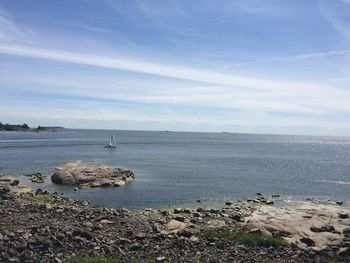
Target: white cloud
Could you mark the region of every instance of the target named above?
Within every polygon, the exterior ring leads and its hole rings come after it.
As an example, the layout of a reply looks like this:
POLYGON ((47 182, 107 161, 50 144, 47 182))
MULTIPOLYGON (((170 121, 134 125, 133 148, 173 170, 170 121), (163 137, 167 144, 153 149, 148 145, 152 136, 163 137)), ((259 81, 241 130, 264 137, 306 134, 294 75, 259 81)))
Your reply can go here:
MULTIPOLYGON (((34 90, 40 93, 43 86, 45 92, 54 95, 86 96, 92 99, 104 99, 137 103, 144 103, 162 105, 178 105, 207 107, 219 109, 230 109, 244 111, 253 111, 306 114, 349 113, 348 101, 350 101, 350 91, 329 85, 316 83, 281 81, 252 78, 218 73, 197 69, 156 64, 145 61, 141 62, 123 58, 117 58, 88 54, 84 54, 62 51, 30 48, 28 47, 0 45, 0 53, 16 55, 98 67, 120 70, 125 70, 162 76, 171 77, 171 79, 157 79, 147 80, 140 78, 123 80, 118 77, 108 76, 83 76, 73 73, 69 76, 59 73, 50 76, 46 75, 20 72, 22 77, 18 79, 16 74, 7 73, 3 70, 2 82, 20 89, 34 90), (191 82, 175 82, 173 78, 187 79, 191 82)), ((309 56, 317 56, 321 54, 317 53, 309 56)), ((336 51, 340 54, 347 51, 336 51)))
POLYGON ((320 52, 310 53, 298 55, 281 57, 269 58, 251 61, 236 64, 232 64, 226 65, 215 70, 225 70, 229 68, 236 67, 246 66, 254 64, 267 63, 275 62, 292 61, 306 60, 310 60, 329 57, 330 56, 345 56, 350 54, 350 49, 346 49, 342 50, 333 50, 324 52, 320 52))
POLYGON ((33 34, 33 31, 28 29, 28 28, 23 27, 19 27, 13 20, 10 15, 3 10, 0 9, 0 43, 17 43, 15 44, 22 43, 30 44, 33 42, 30 39, 33 34))
POLYGON ((57 50, 42 49, 23 46, 9 45, 0 45, 0 53, 28 57, 58 61, 62 62, 93 66, 112 69, 130 71, 168 77, 211 83, 264 90, 293 90, 306 91, 328 89, 332 87, 323 84, 302 82, 284 81, 261 79, 249 77, 245 77, 229 74, 222 74, 209 71, 183 67, 177 67, 169 65, 165 65, 133 60, 129 59, 117 58, 88 54, 76 53, 57 50))

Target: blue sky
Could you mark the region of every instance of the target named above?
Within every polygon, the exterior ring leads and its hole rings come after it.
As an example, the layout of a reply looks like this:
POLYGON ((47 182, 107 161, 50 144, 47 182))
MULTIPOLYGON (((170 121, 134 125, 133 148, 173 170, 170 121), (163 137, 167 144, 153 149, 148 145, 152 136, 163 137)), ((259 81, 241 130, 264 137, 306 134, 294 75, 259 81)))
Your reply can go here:
POLYGON ((221 0, 215 1, 143 0, 35 0, 31 1, 13 0, 1 0, 0 5, 0 120, 4 122, 17 123, 27 122, 31 125, 59 125, 76 128, 89 128, 235 132, 330 135, 350 135, 350 0, 221 0))

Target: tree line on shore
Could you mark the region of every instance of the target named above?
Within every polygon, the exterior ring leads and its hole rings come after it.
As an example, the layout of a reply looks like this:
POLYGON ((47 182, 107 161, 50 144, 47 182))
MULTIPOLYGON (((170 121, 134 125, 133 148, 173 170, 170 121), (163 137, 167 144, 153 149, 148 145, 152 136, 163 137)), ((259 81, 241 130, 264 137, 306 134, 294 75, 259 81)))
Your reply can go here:
POLYGON ((62 129, 62 127, 44 127, 39 125, 37 128, 33 128, 29 127, 29 125, 25 123, 21 124, 11 124, 5 123, 4 125, 1 121, 0 124, 0 131, 56 131, 62 129))

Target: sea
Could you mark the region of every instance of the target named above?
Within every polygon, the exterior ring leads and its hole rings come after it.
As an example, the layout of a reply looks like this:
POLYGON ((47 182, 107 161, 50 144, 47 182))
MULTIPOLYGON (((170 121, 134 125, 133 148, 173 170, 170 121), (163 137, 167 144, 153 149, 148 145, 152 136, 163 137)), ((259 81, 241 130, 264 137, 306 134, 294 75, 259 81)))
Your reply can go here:
POLYGON ((67 130, 60 132, 0 132, 0 174, 18 176, 33 187, 40 187, 53 192, 58 192, 75 199, 86 200, 95 206, 116 207, 123 207, 136 210, 147 208, 161 208, 196 205, 199 201, 203 204, 216 204, 228 201, 242 200, 254 196, 257 192, 266 195, 278 194, 285 197, 303 200, 308 198, 338 200, 350 200, 350 137, 332 137, 219 133, 173 132, 167 131, 87 130, 67 130), (73 187, 51 184, 50 176, 54 173, 54 167, 65 162, 77 160, 104 163, 134 171, 136 178, 133 182, 121 187, 82 189, 74 192, 73 187), (38 172, 48 176, 45 184, 39 186, 32 183, 23 175, 38 172), (115 135, 117 145, 115 149, 104 148, 111 135, 115 135))

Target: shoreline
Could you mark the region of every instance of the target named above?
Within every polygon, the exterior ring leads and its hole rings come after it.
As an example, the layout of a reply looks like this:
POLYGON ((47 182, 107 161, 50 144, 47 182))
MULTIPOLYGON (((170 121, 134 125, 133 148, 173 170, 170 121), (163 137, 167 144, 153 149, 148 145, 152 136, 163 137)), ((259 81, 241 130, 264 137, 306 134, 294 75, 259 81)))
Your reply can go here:
MULTIPOLYGON (((31 191, 17 180, 10 180, 0 186, 0 235, 1 259, 5 262, 79 262, 80 257, 86 260, 98 257, 111 258, 112 262, 260 262, 268 261, 279 262, 328 262, 332 260, 339 262, 346 262, 346 256, 350 253, 348 241, 344 240, 321 249, 314 247, 310 240, 305 240, 305 246, 300 245, 299 238, 297 243, 287 242, 288 238, 286 231, 274 231, 268 228, 272 225, 280 227, 281 219, 285 225, 288 220, 292 220, 297 210, 302 214, 298 219, 304 218, 299 206, 295 209, 285 206, 278 206, 249 202, 228 202, 221 208, 199 207, 195 208, 155 209, 150 208, 133 212, 124 208, 91 207, 87 201, 76 201, 55 193, 50 193, 44 190, 31 191), (264 224, 265 220, 270 220, 268 225, 264 224), (270 234, 265 231, 272 231, 270 234)), ((325 205, 318 210, 325 212, 324 207, 329 208, 334 222, 343 221, 348 224, 349 211, 339 205, 325 205), (339 220, 339 210, 344 218, 339 220)), ((339 225, 334 224, 335 229, 323 229, 319 232, 313 232, 313 243, 318 244, 320 239, 324 243, 330 235, 338 235, 339 225)), ((304 207, 304 211, 315 213, 314 207, 304 207)), ((317 211, 316 215, 326 218, 317 211)), ((291 231, 297 229, 298 223, 291 231)), ((293 238, 295 233, 289 233, 293 238)))

